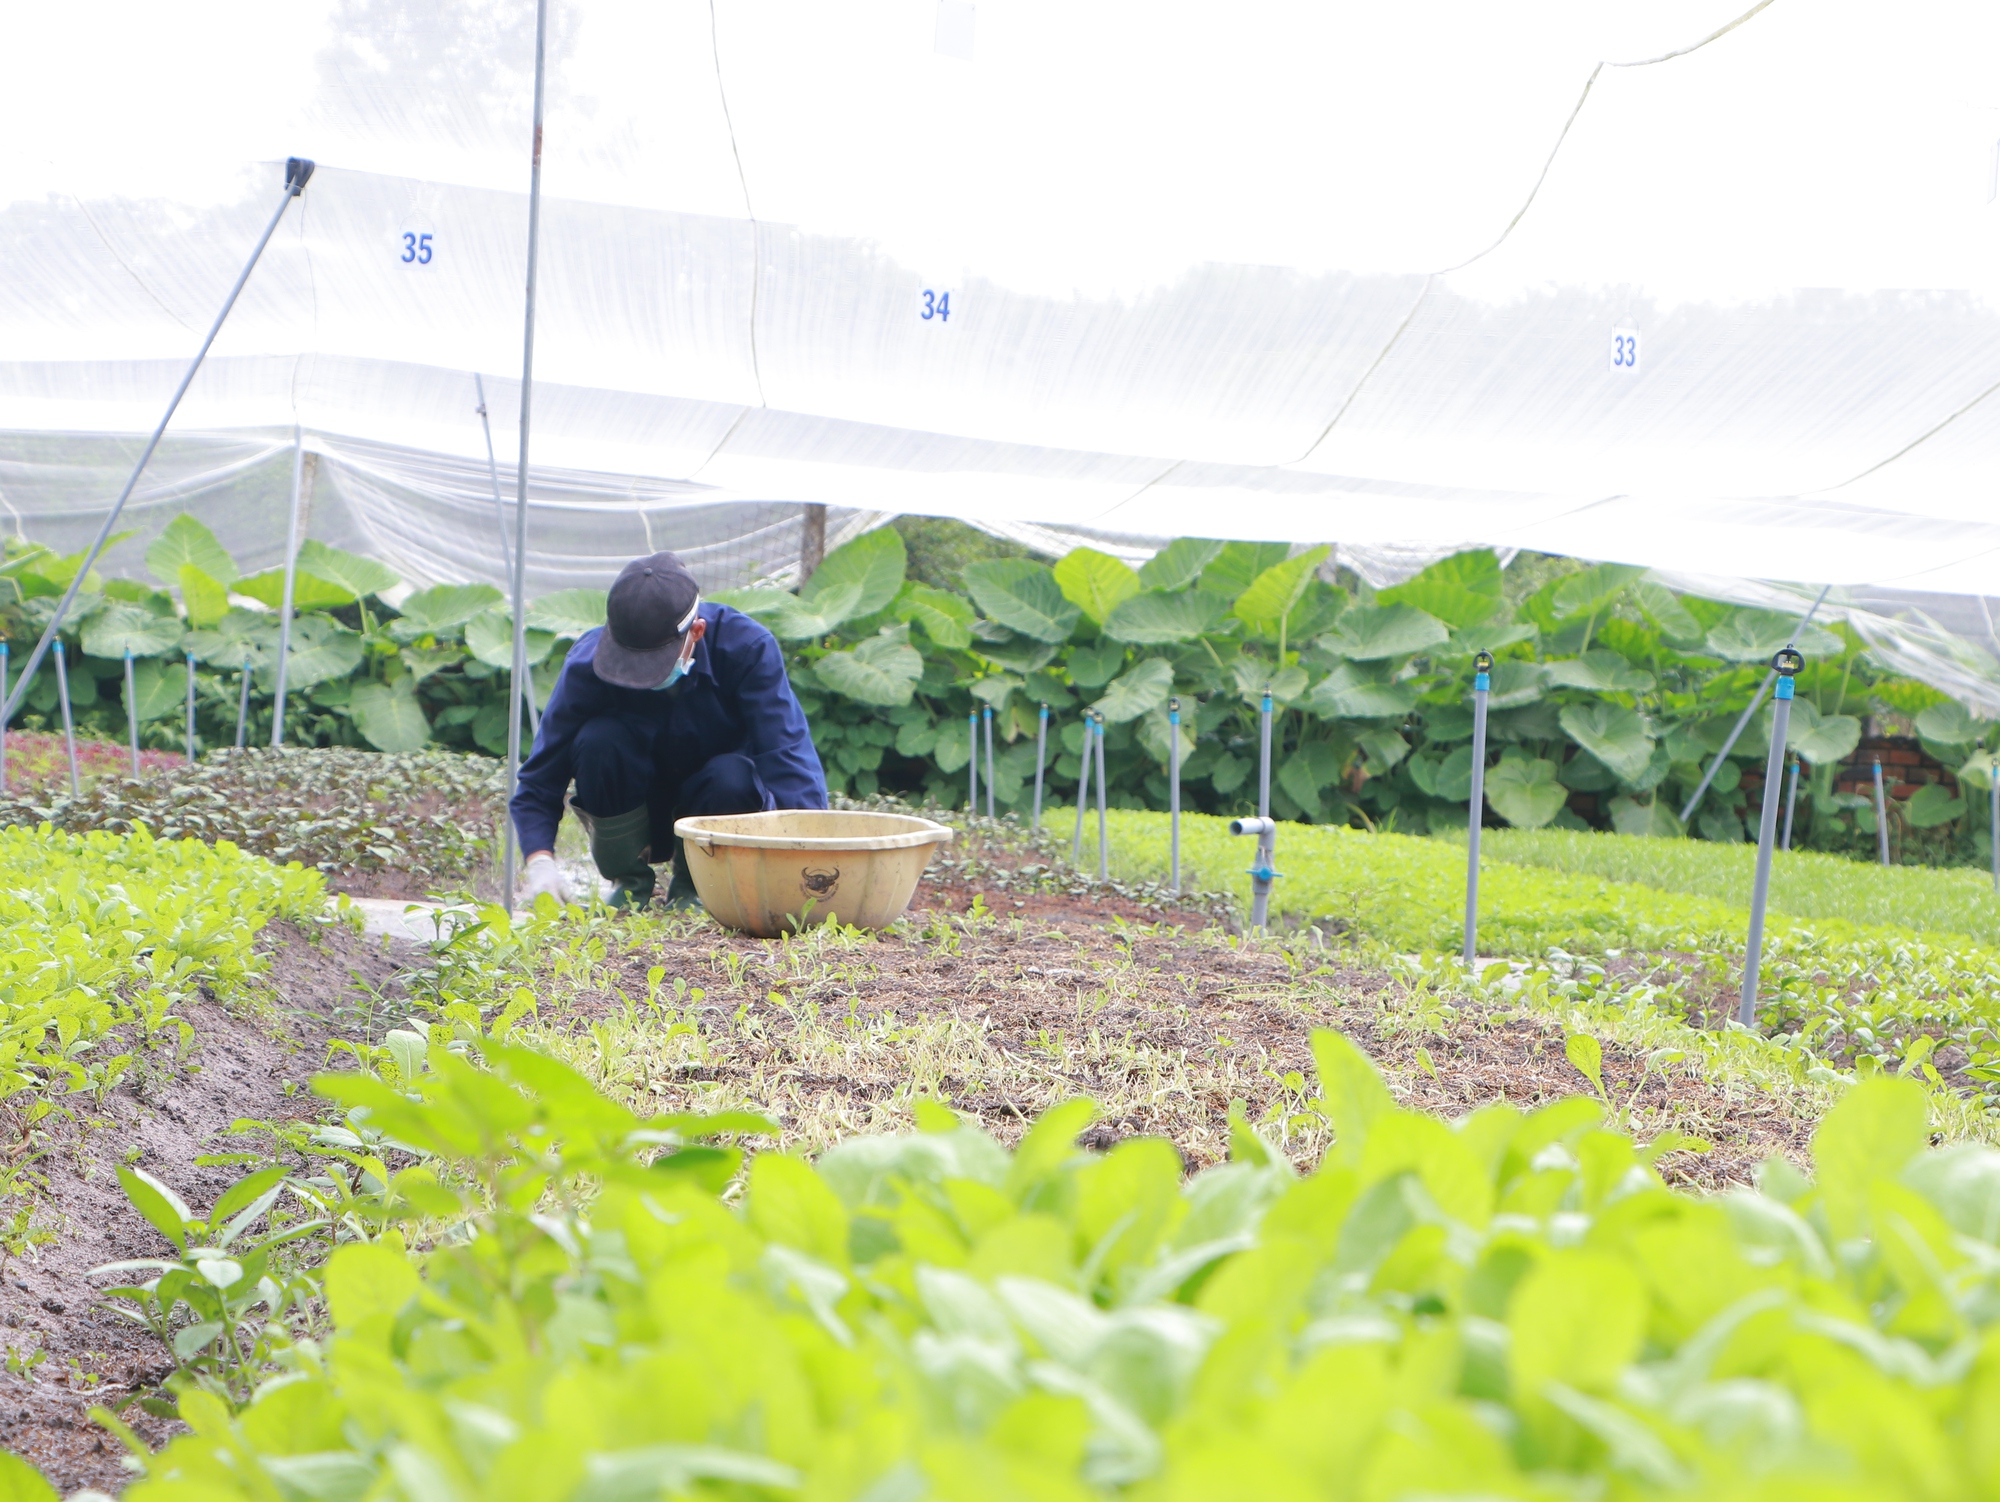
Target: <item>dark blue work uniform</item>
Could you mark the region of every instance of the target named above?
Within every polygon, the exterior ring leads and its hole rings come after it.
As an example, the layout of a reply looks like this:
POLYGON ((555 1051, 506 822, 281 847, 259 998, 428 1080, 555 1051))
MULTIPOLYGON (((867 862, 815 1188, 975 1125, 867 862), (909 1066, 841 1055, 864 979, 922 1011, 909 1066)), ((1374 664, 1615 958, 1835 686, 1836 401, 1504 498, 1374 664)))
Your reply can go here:
POLYGON ((666 691, 631 690, 604 683, 591 667, 602 628, 586 633, 573 645, 551 696, 510 806, 523 852, 553 849, 566 793, 574 780, 576 805, 594 817, 613 817, 645 804, 652 810, 652 859, 666 860, 674 819, 694 815, 828 807, 826 781, 803 711, 791 689, 778 643, 766 627, 732 607, 704 602, 698 614, 709 623, 684 677, 666 691))

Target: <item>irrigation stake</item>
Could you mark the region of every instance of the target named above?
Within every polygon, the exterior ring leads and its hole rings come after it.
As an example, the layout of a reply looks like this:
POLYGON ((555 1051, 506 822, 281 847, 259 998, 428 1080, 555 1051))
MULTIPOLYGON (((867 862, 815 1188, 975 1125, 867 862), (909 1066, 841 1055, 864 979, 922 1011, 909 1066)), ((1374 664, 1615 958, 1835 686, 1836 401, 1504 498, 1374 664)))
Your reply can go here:
POLYGON ((1490 677, 1493 660, 1490 653, 1481 650, 1474 657, 1475 674, 1473 688, 1474 711, 1471 762, 1471 782, 1468 810, 1468 853, 1462 961, 1466 967, 1471 968, 1475 962, 1480 864, 1480 845, 1483 817, 1483 789, 1490 677))
POLYGON ((1042 702, 1039 710, 1037 740, 1037 755, 1033 802, 1032 829, 1039 830, 1041 822, 1047 728, 1049 717, 1049 707, 1046 702, 1042 702))
POLYGON ((1092 749, 1091 730, 1092 721, 1090 714, 1087 710, 1084 715, 1084 729, 1075 831, 1072 852, 1072 866, 1080 862, 1081 845, 1091 774, 1092 749))
POLYGON ((995 818, 995 762, 994 749, 993 708, 989 705, 984 708, 983 718, 986 764, 986 811, 989 819, 995 818))
POLYGON ((1168 701, 1169 746, 1170 876, 1170 891, 1178 895, 1181 883, 1180 868, 1180 833, 1181 811, 1180 786, 1180 699, 1171 696, 1168 701))
MULTIPOLYGON (((525 618, 525 570, 536 293, 538 262, 539 214, 545 99, 545 53, 547 0, 536 0, 535 74, 524 320, 524 334, 515 528, 511 596, 513 646, 510 676, 506 781, 511 804, 521 759, 521 701, 532 696, 526 659, 525 618)), ((503 902, 511 917, 513 910, 517 839, 504 841, 503 870, 503 902)))
POLYGON ((1108 881, 1107 784, 1105 765, 1104 716, 1099 712, 1094 715, 1095 725, 1095 747, 1097 795, 1098 853, 1098 872, 1100 882, 1108 881))
POLYGON ((1778 791, 1783 784, 1788 729, 1796 676, 1805 663, 1795 646, 1787 645, 1772 658, 1772 672, 1776 680, 1773 721, 1761 802, 1758 849, 1752 893, 1739 1014, 1739 1020, 1746 1028, 1755 1025, 1762 940, 1779 805, 1778 791))
POLYGON ((313 161, 295 157, 287 161, 284 194, 168 404, 117 499, 56 606, 51 618, 24 668, 14 694, 0 709, 0 726, 8 722, 19 707, 18 702, 59 631, 74 598, 97 561, 168 424, 292 199, 302 192, 314 169, 313 161))
POLYGON ((1878 754, 1873 760, 1873 786, 1878 828, 1878 863, 1887 867, 1890 863, 1888 829, 1885 794, 1881 760, 1878 754))
MULTIPOLYGON (((1681 811, 1680 820, 1685 824, 1762 701, 1765 694, 1770 691, 1775 680, 1775 673, 1768 674, 1749 704, 1739 717, 1725 743, 1711 763, 1691 797, 1681 811)), ((1824 587, 1812 605, 1799 620, 1792 635, 1794 641, 1800 637, 1830 590, 1829 585, 1824 587)))
POLYGON ((247 719, 249 707, 252 669, 250 660, 246 655, 241 669, 238 713, 235 740, 235 749, 240 750, 246 749, 248 724, 247 719))
POLYGON ((1790 759, 1790 773, 1787 797, 1783 841, 1783 849, 1788 852, 1791 850, 1793 825, 1798 785, 1801 769, 1801 758, 1795 756, 1790 759))
POLYGON ((976 815, 978 810, 979 780, 978 714, 976 709, 968 712, 969 784, 967 811, 969 816, 976 815))
POLYGON ((187 763, 191 766, 197 761, 196 726, 196 661, 193 652, 189 650, 186 654, 185 737, 187 763))
POLYGON ((76 798, 80 793, 79 776, 70 696, 67 681, 65 655, 62 642, 58 639, 54 644, 54 657, 58 690, 68 763, 71 797, 76 798))
POLYGON ((303 487, 303 452, 301 431, 295 423, 295 443, 291 498, 283 579, 275 676, 275 702, 272 746, 277 749, 283 745, 286 715, 289 652, 295 597, 296 572, 303 487))
POLYGON ((135 781, 139 776, 139 745, 136 706, 134 661, 132 650, 128 647, 124 653, 123 676, 124 692, 128 715, 128 730, 130 774, 135 781))

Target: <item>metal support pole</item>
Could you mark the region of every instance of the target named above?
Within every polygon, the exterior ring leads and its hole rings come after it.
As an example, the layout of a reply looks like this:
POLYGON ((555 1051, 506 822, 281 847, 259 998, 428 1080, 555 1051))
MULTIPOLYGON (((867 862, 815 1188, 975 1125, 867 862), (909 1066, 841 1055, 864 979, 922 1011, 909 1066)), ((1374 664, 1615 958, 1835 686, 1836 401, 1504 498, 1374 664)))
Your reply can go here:
POLYGON ((1273 704, 1271 691, 1267 684, 1262 694, 1260 716, 1259 785, 1257 817, 1268 820, 1270 811, 1271 751, 1273 704))
POLYGON ((1049 707, 1045 701, 1040 706, 1038 720, 1036 769, 1033 800, 1032 828, 1039 830, 1041 822, 1047 729, 1049 718, 1049 707))
MULTIPOLYGON (((513 574, 512 551, 507 534, 507 518, 497 473, 497 462, 491 434, 489 414, 483 391, 483 378, 475 371, 475 382, 478 401, 477 412, 480 417, 489 461, 489 475, 498 523, 504 573, 510 580, 513 574)), ((531 681, 524 697, 531 737, 539 736, 539 714, 531 681)), ((511 821, 505 821, 505 838, 512 841, 511 821)))
POLYGON ((1168 701, 1169 751, 1170 874, 1170 890, 1177 895, 1180 890, 1180 822, 1181 810, 1180 787, 1180 699, 1171 696, 1168 701))
POLYGON ((1790 759, 1790 772, 1787 796, 1782 847, 1787 852, 1791 851, 1794 820, 1799 778, 1801 774, 1801 758, 1795 756, 1790 759))
POLYGON ((1072 865, 1080 863, 1081 845, 1090 784, 1093 747, 1092 740, 1092 717, 1086 710, 1083 721, 1084 735, 1082 746, 1075 830, 1072 851, 1072 865))
POLYGON ((235 740, 235 749, 244 750, 247 744, 248 714, 250 699, 252 669, 250 660, 246 655, 240 674, 239 702, 235 740))
MULTIPOLYGON (((1739 738, 1775 680, 1775 673, 1768 674, 1749 704, 1739 717, 1724 745, 1711 763, 1694 792, 1679 814, 1684 825, 1692 816, 1693 811, 1739 738)), ((1831 585, 1824 587, 1812 605, 1799 620, 1792 635, 1795 641, 1802 634, 1830 590, 1831 585)))
MULTIPOLYGON (((4 706, 8 699, 7 689, 9 661, 9 645, 4 641, 0 641, 0 706, 4 706)), ((0 793, 4 793, 7 788, 6 745, 6 714, 0 711, 0 793)), ((2000 864, 1996 864, 1996 873, 2000 873, 2000 864)), ((2000 882, 2000 874, 1996 874, 1996 882, 2000 882)))
POLYGON ((295 450, 280 612, 276 667, 272 745, 275 749, 283 746, 285 733, 289 653, 295 596, 296 573, 303 487, 304 456, 301 430, 295 425, 295 450))
MULTIPOLYGON (((521 700, 532 695, 526 659, 525 620, 525 569, 539 223, 545 96, 545 63, 547 0, 536 0, 535 75, 524 318, 524 336, 517 477, 517 499, 511 589, 513 644, 509 699, 506 784, 511 802, 521 760, 521 700)), ((503 902, 510 915, 513 910, 517 839, 504 840, 503 869, 503 902)))
POLYGON ((1774 655, 1772 671, 1776 679, 1772 733, 1761 800, 1758 848, 1753 886, 1738 1020, 1746 1027, 1755 1025, 1761 950, 1781 790, 1787 753, 1786 743, 1796 675, 1805 665, 1801 654, 1791 645, 1774 655))
POLYGON ((1877 832, 1878 854, 1879 863, 1884 866, 1890 865, 1888 825, 1885 794, 1881 760, 1878 755, 1873 761, 1873 786, 1878 828, 1877 832))
POLYGON ((140 769, 138 723, 136 708, 135 675, 133 654, 128 646, 124 654, 123 673, 124 694, 128 715, 128 732, 130 775, 135 781, 138 777, 140 769))
MULTIPOLYGON (((1989 767, 1990 786, 1991 846, 1992 880, 1996 893, 2000 893, 2000 762, 1989 767)), ((4 647, 0 647, 0 682, 4 682, 4 647)), ((0 756, 0 788, 4 788, 4 756, 0 756)), ((4 732, 0 729, 0 740, 4 740, 4 732)))
POLYGON ((1475 655, 1473 740, 1471 754, 1471 781, 1468 812, 1468 851, 1462 961, 1469 968, 1475 963, 1476 947, 1481 836, 1483 823, 1483 798, 1488 708, 1492 656, 1483 650, 1475 655))
POLYGON ((129 498, 179 404, 292 199, 302 192, 314 169, 312 161, 295 157, 287 161, 285 191, 278 205, 177 388, 121 492, 55 608, 50 621, 24 667, 14 694, 0 709, 0 725, 9 722, 42 659, 56 638, 73 600, 104 549, 129 498))
POLYGON ((989 704, 983 711, 983 723, 986 761, 986 811, 989 819, 997 817, 995 805, 995 786, 994 721, 993 709, 989 704))
POLYGON ((198 758, 196 734, 196 692, 197 688, 196 659, 190 650, 186 655, 185 736, 186 758, 188 765, 194 765, 198 758))
POLYGON ((969 759, 968 766, 969 784, 967 812, 970 817, 978 813, 979 785, 978 713, 975 709, 968 712, 968 739, 969 759))
POLYGON ((1104 739, 1105 735, 1103 714, 1094 714, 1097 793, 1098 857, 1098 874, 1100 882, 1108 881, 1107 788, 1104 739))
POLYGON ((68 765, 71 797, 75 798, 81 793, 71 703, 66 674, 66 662, 63 644, 59 638, 54 644, 54 657, 61 717, 63 726, 68 765))

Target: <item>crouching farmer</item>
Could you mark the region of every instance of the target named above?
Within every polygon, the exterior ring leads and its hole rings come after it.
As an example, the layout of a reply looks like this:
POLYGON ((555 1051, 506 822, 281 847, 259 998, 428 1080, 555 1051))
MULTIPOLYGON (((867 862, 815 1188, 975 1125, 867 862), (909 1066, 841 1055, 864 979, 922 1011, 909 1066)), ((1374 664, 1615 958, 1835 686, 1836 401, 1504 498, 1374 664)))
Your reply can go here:
POLYGON ((595 867, 612 885, 611 904, 643 908, 655 892, 654 862, 672 861, 668 904, 691 907, 697 899, 672 825, 682 816, 828 807, 825 777, 803 712, 789 684, 779 646, 765 626, 728 606, 702 602, 696 582, 674 553, 661 552, 626 565, 608 594, 607 625, 584 634, 569 652, 509 806, 526 859, 524 887, 530 900, 544 892, 571 900, 552 850, 565 802, 588 834, 595 867))

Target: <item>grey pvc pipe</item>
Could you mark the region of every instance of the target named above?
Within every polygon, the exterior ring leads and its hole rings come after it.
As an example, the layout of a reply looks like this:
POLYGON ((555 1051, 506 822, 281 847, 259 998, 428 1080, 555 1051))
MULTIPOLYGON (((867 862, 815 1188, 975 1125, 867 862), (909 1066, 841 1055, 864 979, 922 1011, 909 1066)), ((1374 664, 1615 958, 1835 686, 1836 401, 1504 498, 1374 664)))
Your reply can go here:
POLYGON ((1259 818, 1269 818, 1271 746, 1273 702, 1268 684, 1262 693, 1260 717, 1259 789, 1257 814, 1259 818))
MULTIPOLYGON (((1720 751, 1716 755, 1680 814, 1681 823, 1685 824, 1724 762, 1777 677, 1776 670, 1771 669, 1751 701, 1742 713, 1720 751)), ((1796 642, 1831 589, 1829 585, 1824 587, 1812 605, 1796 624, 1791 639, 1796 642)))
POLYGON ((59 599, 49 623, 23 669, 14 693, 0 708, 0 725, 10 722, 31 679, 57 636, 77 593, 97 561, 166 428, 292 199, 302 192, 314 169, 311 160, 295 158, 288 160, 285 192, 175 391, 126 482, 71 581, 59 599))
POLYGON ((1801 767, 1800 757, 1791 757, 1790 762, 1790 769, 1782 847, 1788 853, 1791 849, 1795 810, 1801 767))
POLYGON ((1104 739, 1104 717, 1100 713, 1095 716, 1095 749, 1097 788, 1098 872, 1100 882, 1108 881, 1107 786, 1104 739))
POLYGON ((240 750, 246 749, 252 672, 250 660, 246 656, 240 673, 239 700, 235 740, 235 749, 240 750))
POLYGON ((1469 968, 1474 964, 1476 953, 1480 849, 1483 820, 1483 795, 1490 674, 1480 671, 1474 678, 1474 715, 1468 819, 1468 849, 1462 961, 1469 968))
MULTIPOLYGON (((1996 765, 1988 771, 1992 784, 1990 790, 1992 880, 1996 893, 2000 893, 2000 765, 1996 765)), ((4 788, 4 755, 0 755, 0 788, 4 788)), ((0 681, 4 680, 4 652, 0 652, 0 681)), ((0 733, 0 741, 5 738, 0 733)))
POLYGON ((969 785, 967 809, 968 816, 978 813, 979 788, 979 764, 978 713, 976 709, 968 712, 968 740, 969 758, 968 765, 969 785))
POLYGON ((995 759, 994 748, 993 711, 990 705, 983 710, 983 723, 986 761, 986 811, 989 819, 997 817, 995 805, 995 759))
POLYGON ((1170 879, 1170 891, 1178 895, 1181 885, 1181 838, 1180 753, 1180 707, 1178 698, 1172 698, 1168 704, 1169 745, 1170 879))
POLYGON ((1080 863, 1081 845, 1091 777, 1092 747, 1092 722, 1090 714, 1086 711, 1084 718, 1084 737, 1082 748, 1075 830, 1072 852, 1072 865, 1080 863))
POLYGON ((1890 865, 1888 826, 1885 791, 1880 758, 1876 756, 1873 763, 1873 782, 1877 821, 1878 860, 1882 866, 1890 865))
MULTIPOLYGON (((0 640, 0 706, 4 706, 7 700, 9 657, 9 645, 0 640)), ((0 792, 5 792, 7 787, 6 741, 6 717, 0 713, 0 792)), ((1996 864, 1996 882, 2000 882, 2000 864, 1996 864)))
POLYGON ((187 764, 192 765, 198 760, 196 733, 196 663, 193 652, 188 652, 185 658, 186 670, 185 721, 185 747, 187 764))
POLYGON ((1774 844, 1786 754, 1786 743, 1792 702, 1793 680, 1788 676, 1778 680, 1772 730, 1760 810, 1758 849, 1753 886, 1738 1020, 1746 1027, 1755 1025, 1761 953, 1774 844))
POLYGON ((275 674, 274 716, 271 746, 278 749, 284 745, 290 641, 294 611, 296 576, 303 487, 303 460, 302 433, 295 424, 295 447, 279 625, 279 636, 275 674))
POLYGON ((130 776, 136 781, 140 772, 138 725, 136 709, 135 675, 133 654, 128 646, 124 654, 123 671, 124 694, 128 715, 128 737, 130 776))
POLYGON ((68 765, 70 788, 72 799, 80 795, 80 783, 70 695, 67 680, 65 655, 62 642, 58 638, 53 647, 61 717, 64 733, 68 765))
MULTIPOLYGON (((506 781, 510 803, 516 788, 521 758, 521 702, 533 695, 526 662, 525 619, 525 568, 540 202, 545 104, 545 71, 547 0, 537 0, 529 215, 524 317, 523 368, 518 439, 517 496, 511 589, 513 648, 510 676, 506 781)), ((504 840, 503 869, 503 902, 509 914, 513 912, 516 838, 504 840)))
POLYGON ((1046 741, 1049 714, 1049 707, 1045 702, 1040 705, 1038 720, 1036 766, 1031 827, 1039 831, 1041 825, 1046 741))

